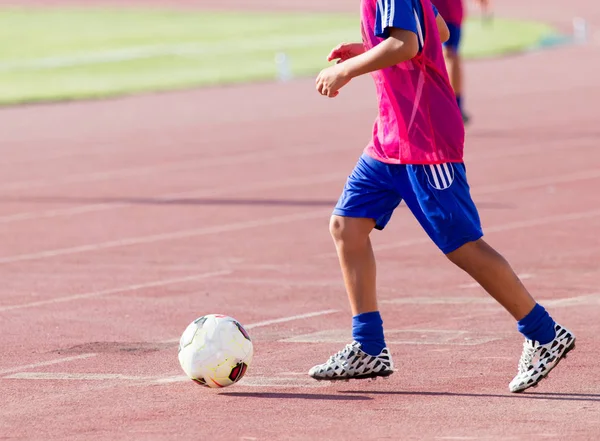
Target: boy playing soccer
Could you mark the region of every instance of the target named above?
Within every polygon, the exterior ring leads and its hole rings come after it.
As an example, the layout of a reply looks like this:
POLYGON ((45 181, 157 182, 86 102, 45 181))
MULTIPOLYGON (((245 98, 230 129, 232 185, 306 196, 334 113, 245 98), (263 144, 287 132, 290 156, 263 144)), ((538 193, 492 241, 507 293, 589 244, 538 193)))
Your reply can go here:
POLYGON ((463 108, 462 96, 463 78, 462 60, 459 51, 461 39, 462 24, 464 16, 464 9, 463 0, 434 0, 435 5, 440 14, 444 19, 449 30, 449 38, 443 43, 444 47, 444 54, 450 81, 456 96, 456 100, 462 115, 464 123, 467 123, 469 119, 463 108))
MULTIPOLYGON (((469 116, 464 110, 463 101, 463 90, 464 86, 463 63, 460 51, 460 46, 462 38, 462 26, 464 18, 464 0, 433 0, 434 4, 446 23, 449 31, 449 38, 443 43, 444 49, 444 55, 451 85, 455 93, 457 103, 459 107, 464 122, 468 124, 469 116)), ((485 12, 488 6, 489 0, 476 0, 481 6, 485 12)))
POLYGON ((471 198, 463 160, 464 126, 445 67, 441 42, 448 40, 449 32, 443 18, 428 0, 361 0, 363 43, 341 44, 332 51, 328 58, 339 62, 320 73, 316 81, 317 92, 328 97, 335 97, 352 78, 369 73, 374 77, 379 103, 379 114, 374 126, 372 139, 349 177, 331 218, 330 230, 335 243, 353 316, 353 342, 321 364, 310 369, 309 375, 318 380, 343 380, 387 376, 393 373, 393 361, 385 343, 383 324, 376 300, 376 265, 369 236, 373 228, 383 229, 402 199, 432 240, 451 261, 469 274, 514 317, 525 341, 516 376, 509 385, 510 392, 519 392, 537 384, 575 345, 575 336, 565 328, 555 323, 542 306, 536 303, 503 257, 483 241, 479 215, 471 198))

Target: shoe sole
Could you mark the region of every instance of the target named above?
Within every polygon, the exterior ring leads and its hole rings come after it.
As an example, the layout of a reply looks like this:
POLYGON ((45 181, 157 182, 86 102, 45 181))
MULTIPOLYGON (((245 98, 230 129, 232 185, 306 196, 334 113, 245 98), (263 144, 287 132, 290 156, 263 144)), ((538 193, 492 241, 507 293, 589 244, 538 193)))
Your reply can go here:
POLYGON ((521 393, 528 389, 533 387, 537 387, 540 382, 544 379, 548 377, 548 375, 553 369, 557 367, 561 360, 567 358, 567 354, 571 351, 575 349, 575 345, 576 339, 574 339, 570 346, 566 348, 562 355, 558 359, 554 365, 550 368, 533 383, 525 386, 521 389, 516 390, 510 392, 515 393, 521 393))
POLYGON ((388 377, 394 373, 393 369, 392 371, 388 371, 376 372, 368 374, 364 374, 350 377, 346 377, 324 378, 319 378, 310 376, 317 381, 343 381, 358 380, 371 379, 375 379, 379 377, 384 378, 388 377))

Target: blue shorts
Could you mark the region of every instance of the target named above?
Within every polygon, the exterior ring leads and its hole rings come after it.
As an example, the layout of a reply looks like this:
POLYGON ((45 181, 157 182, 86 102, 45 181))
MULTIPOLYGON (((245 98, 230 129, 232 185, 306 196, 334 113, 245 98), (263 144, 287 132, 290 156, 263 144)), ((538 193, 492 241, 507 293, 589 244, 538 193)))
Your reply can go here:
POLYGON ((445 47, 449 48, 455 52, 458 52, 460 46, 461 36, 461 26, 456 24, 450 23, 446 23, 450 33, 449 39, 444 43, 445 47))
POLYGON ((363 153, 348 179, 335 208, 333 214, 338 216, 374 219, 376 229, 382 230, 389 221, 395 209, 403 200, 431 239, 445 255, 454 251, 466 243, 480 239, 483 235, 478 211, 471 197, 464 163, 449 163, 437 165, 397 165, 382 163, 363 153))

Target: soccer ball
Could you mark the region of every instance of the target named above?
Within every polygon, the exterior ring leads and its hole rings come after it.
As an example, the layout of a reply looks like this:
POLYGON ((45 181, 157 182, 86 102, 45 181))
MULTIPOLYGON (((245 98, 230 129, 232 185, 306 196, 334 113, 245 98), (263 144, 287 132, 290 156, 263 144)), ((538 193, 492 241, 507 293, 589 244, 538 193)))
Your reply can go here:
POLYGON ((253 344, 247 332, 239 322, 232 318, 224 315, 211 314, 200 317, 191 323, 183 333, 180 339, 178 358, 183 370, 189 378, 201 385, 213 388, 227 387, 239 381, 245 374, 252 360, 253 354, 253 344))

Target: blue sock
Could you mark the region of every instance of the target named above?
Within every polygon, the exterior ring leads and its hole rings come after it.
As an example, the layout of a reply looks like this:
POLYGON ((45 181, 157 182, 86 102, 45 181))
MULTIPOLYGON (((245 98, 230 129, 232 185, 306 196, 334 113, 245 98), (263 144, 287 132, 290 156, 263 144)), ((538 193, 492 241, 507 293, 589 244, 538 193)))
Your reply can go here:
POLYGON ((460 110, 462 110, 462 99, 461 95, 456 95, 456 101, 460 110))
POLYGON ((543 345, 552 341, 555 337, 555 322, 544 308, 537 303, 531 312, 517 323, 517 328, 527 339, 536 341, 543 345))
POLYGON ((379 312, 372 312, 359 314, 353 317, 352 324, 353 339, 361 344, 361 349, 366 353, 372 356, 378 356, 385 347, 385 342, 383 328, 383 322, 379 312))

